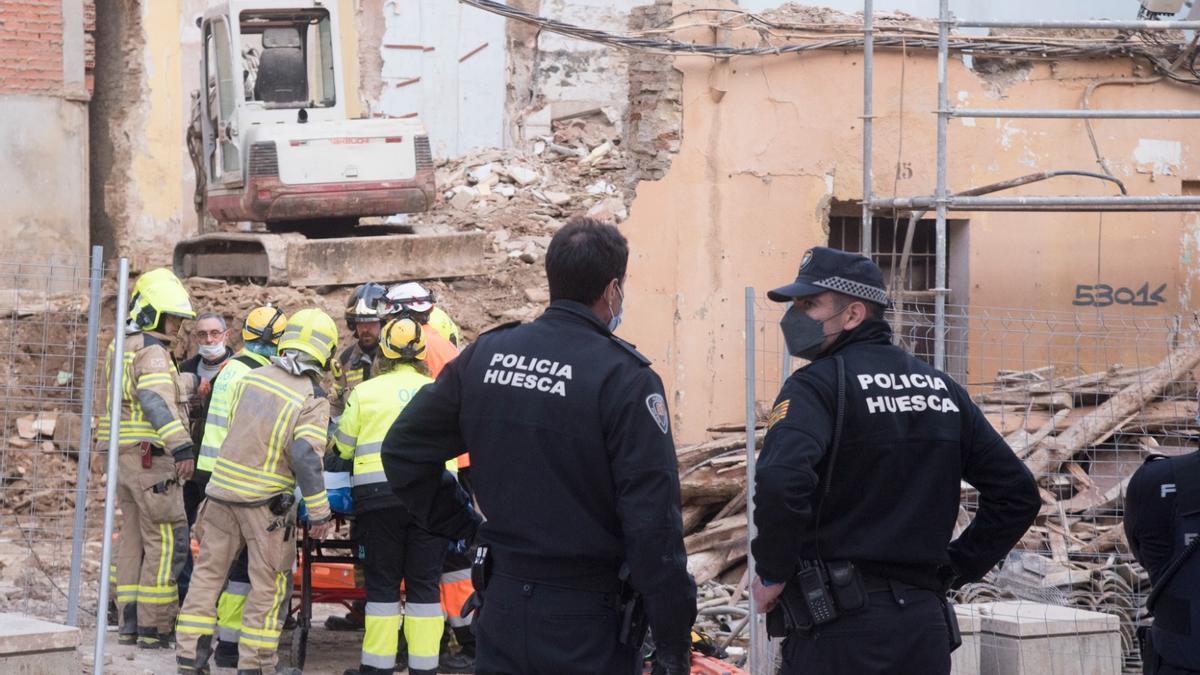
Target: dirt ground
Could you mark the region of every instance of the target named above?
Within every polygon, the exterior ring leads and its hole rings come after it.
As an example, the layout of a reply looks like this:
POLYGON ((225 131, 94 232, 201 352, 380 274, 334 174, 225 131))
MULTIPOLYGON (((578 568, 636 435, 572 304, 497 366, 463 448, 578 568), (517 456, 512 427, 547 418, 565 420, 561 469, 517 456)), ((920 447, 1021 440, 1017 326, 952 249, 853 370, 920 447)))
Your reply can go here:
MULTIPOLYGON (((332 632, 323 627, 326 616, 345 612, 341 605, 314 605, 314 626, 309 635, 307 659, 303 673, 317 675, 341 675, 347 668, 357 668, 363 632, 332 632)), ((105 672, 117 675, 161 675, 175 672, 175 656, 173 650, 145 650, 132 646, 118 646, 116 630, 110 630, 107 635, 105 646, 106 661, 105 672)), ((81 636, 82 643, 81 652, 86 658, 84 663, 89 662, 94 648, 94 629, 86 629, 81 636)), ((291 631, 285 631, 281 639, 280 663, 290 663, 291 631)), ((214 675, 235 675, 236 669, 213 668, 214 675)), ((91 668, 85 668, 85 672, 92 672, 91 668)))

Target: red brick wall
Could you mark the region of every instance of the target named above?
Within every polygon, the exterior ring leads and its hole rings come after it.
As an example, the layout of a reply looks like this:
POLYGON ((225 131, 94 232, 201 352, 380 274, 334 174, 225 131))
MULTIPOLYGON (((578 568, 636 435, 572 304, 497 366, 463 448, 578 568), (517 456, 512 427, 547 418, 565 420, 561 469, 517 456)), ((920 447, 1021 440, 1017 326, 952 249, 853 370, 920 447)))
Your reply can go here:
POLYGON ((63 40, 61 0, 0 0, 0 93, 19 94, 56 94, 61 92, 63 85, 63 40))

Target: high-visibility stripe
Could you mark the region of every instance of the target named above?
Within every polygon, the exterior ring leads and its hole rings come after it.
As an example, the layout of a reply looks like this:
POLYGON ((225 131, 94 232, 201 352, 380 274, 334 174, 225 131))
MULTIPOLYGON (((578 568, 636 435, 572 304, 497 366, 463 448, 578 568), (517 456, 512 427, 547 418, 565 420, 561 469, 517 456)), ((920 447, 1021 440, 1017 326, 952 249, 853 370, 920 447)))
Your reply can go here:
POLYGON ((248 636, 243 628, 243 631, 239 638, 239 644, 243 644, 258 648, 269 649, 277 649, 279 640, 278 635, 273 638, 260 638, 248 636))
POLYGON ((236 629, 229 627, 218 625, 216 633, 220 641, 226 643, 238 643, 240 640, 241 633, 240 629, 236 629))
POLYGON ((405 604, 405 614, 410 617, 442 617, 441 603, 416 603, 410 602, 405 604))
POLYGON ((363 474, 354 474, 351 478, 352 487, 356 486, 379 483, 387 483, 386 473, 382 471, 376 471, 363 474))
POLYGON ((335 441, 342 445, 354 448, 356 444, 356 437, 350 435, 338 428, 335 432, 335 441))
POLYGON ((159 523, 160 549, 160 556, 156 576, 156 586, 165 586, 169 558, 167 546, 168 535, 166 530, 170 527, 165 523, 159 523))
POLYGON ((323 501, 327 501, 327 492, 324 490, 321 491, 311 496, 305 496, 303 497, 306 507, 312 508, 315 505, 319 504, 323 501))
MULTIPOLYGON (((277 640, 281 633, 281 630, 275 630, 264 628, 255 628, 247 626, 243 626, 242 631, 243 635, 257 638, 268 639, 272 639, 273 638, 277 640)), ((270 621, 270 616, 266 619, 270 621)))
POLYGON ((471 578, 471 569, 464 569, 443 573, 440 578, 440 583, 444 585, 466 580, 468 582, 471 578))
POLYGON ((259 483, 272 485, 284 489, 289 489, 294 486, 294 481, 291 477, 263 471, 257 468, 244 465, 218 456, 216 464, 220 468, 240 477, 259 483))
POLYGON ((212 635, 215 627, 215 620, 210 617, 206 617, 191 615, 182 615, 177 616, 176 627, 177 632, 205 635, 212 635))
POLYGON ((268 393, 273 394, 284 399, 284 401, 298 406, 303 403, 304 399, 303 395, 297 392, 293 391, 278 383, 269 379, 264 375, 257 374, 253 372, 239 381, 239 385, 246 386, 253 386, 262 390, 268 393))
POLYGON ((178 601, 177 587, 173 586, 139 586, 137 592, 137 602, 140 604, 168 604, 178 601))
POLYGON ((374 454, 379 454, 381 451, 383 443, 381 442, 373 442, 369 443, 364 443, 355 446, 355 456, 364 456, 374 454))
POLYGON ((145 373, 140 376, 137 381, 136 389, 147 389, 159 385, 164 385, 173 386, 174 382, 171 376, 166 373, 145 373))
POLYGON ((214 424, 228 429, 229 423, 229 419, 226 415, 214 413, 210 408, 206 418, 206 426, 214 424))
POLYGON ((225 458, 218 457, 216 461, 216 468, 224 473, 229 473, 232 477, 289 491, 295 484, 294 480, 290 477, 263 471, 259 469, 234 462, 225 458))
POLYGON ((218 465, 210 478, 210 484, 236 493, 245 496, 255 498, 269 497, 280 492, 275 489, 254 487, 255 489, 248 489, 244 484, 235 482, 236 479, 230 478, 220 473, 220 468, 218 465))
POLYGON ((231 595, 244 597, 249 593, 251 586, 249 582, 235 581, 228 581, 225 588, 224 593, 231 595))
POLYGON ((289 590, 287 587, 287 573, 277 572, 275 579, 275 590, 270 611, 267 616, 264 622, 264 628, 268 627, 275 631, 277 636, 279 632, 279 617, 280 607, 287 596, 289 590))
POLYGON ((410 670, 435 670, 439 664, 439 655, 418 655, 413 653, 410 646, 408 658, 408 665, 410 670))
POLYGON ((173 419, 157 429, 158 435, 163 438, 175 433, 182 433, 184 429, 182 422, 177 419, 173 419))
POLYGON ((368 601, 365 606, 365 614, 368 616, 399 616, 401 613, 401 602, 372 602, 368 601))

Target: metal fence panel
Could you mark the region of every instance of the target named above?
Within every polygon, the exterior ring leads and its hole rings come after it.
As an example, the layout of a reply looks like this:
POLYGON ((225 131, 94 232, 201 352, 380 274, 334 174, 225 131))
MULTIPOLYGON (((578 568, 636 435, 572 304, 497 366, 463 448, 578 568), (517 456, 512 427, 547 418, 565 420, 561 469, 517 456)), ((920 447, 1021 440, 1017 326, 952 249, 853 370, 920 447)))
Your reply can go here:
POLYGON ((99 378, 99 368, 87 369, 89 314, 98 321, 100 312, 89 312, 91 300, 89 258, 58 258, 53 262, 0 259, 0 602, 6 610, 58 621, 77 619, 84 625, 93 623, 96 611, 96 583, 100 576, 100 521, 103 490, 103 457, 94 454, 79 467, 80 451, 93 422, 84 417, 84 401, 99 378), (77 493, 84 495, 77 560, 81 573, 74 581, 71 574, 77 493), (82 603, 75 617, 69 601, 73 593, 82 603))

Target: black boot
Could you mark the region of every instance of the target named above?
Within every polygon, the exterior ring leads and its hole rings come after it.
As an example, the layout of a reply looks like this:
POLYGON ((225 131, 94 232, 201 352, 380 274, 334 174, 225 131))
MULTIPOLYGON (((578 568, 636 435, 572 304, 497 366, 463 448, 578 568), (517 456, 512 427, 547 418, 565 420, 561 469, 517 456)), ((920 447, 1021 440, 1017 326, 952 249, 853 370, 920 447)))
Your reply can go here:
POLYGON ((210 671, 207 665, 198 665, 195 660, 189 659, 178 656, 176 657, 177 665, 177 670, 180 675, 209 675, 210 671))
POLYGON ((219 640, 214 655, 214 662, 217 667, 226 668, 236 668, 238 663, 239 646, 237 642, 230 642, 219 640))
POLYGON ((160 649, 164 646, 160 635, 156 629, 139 627, 137 638, 137 646, 141 649, 160 649))

